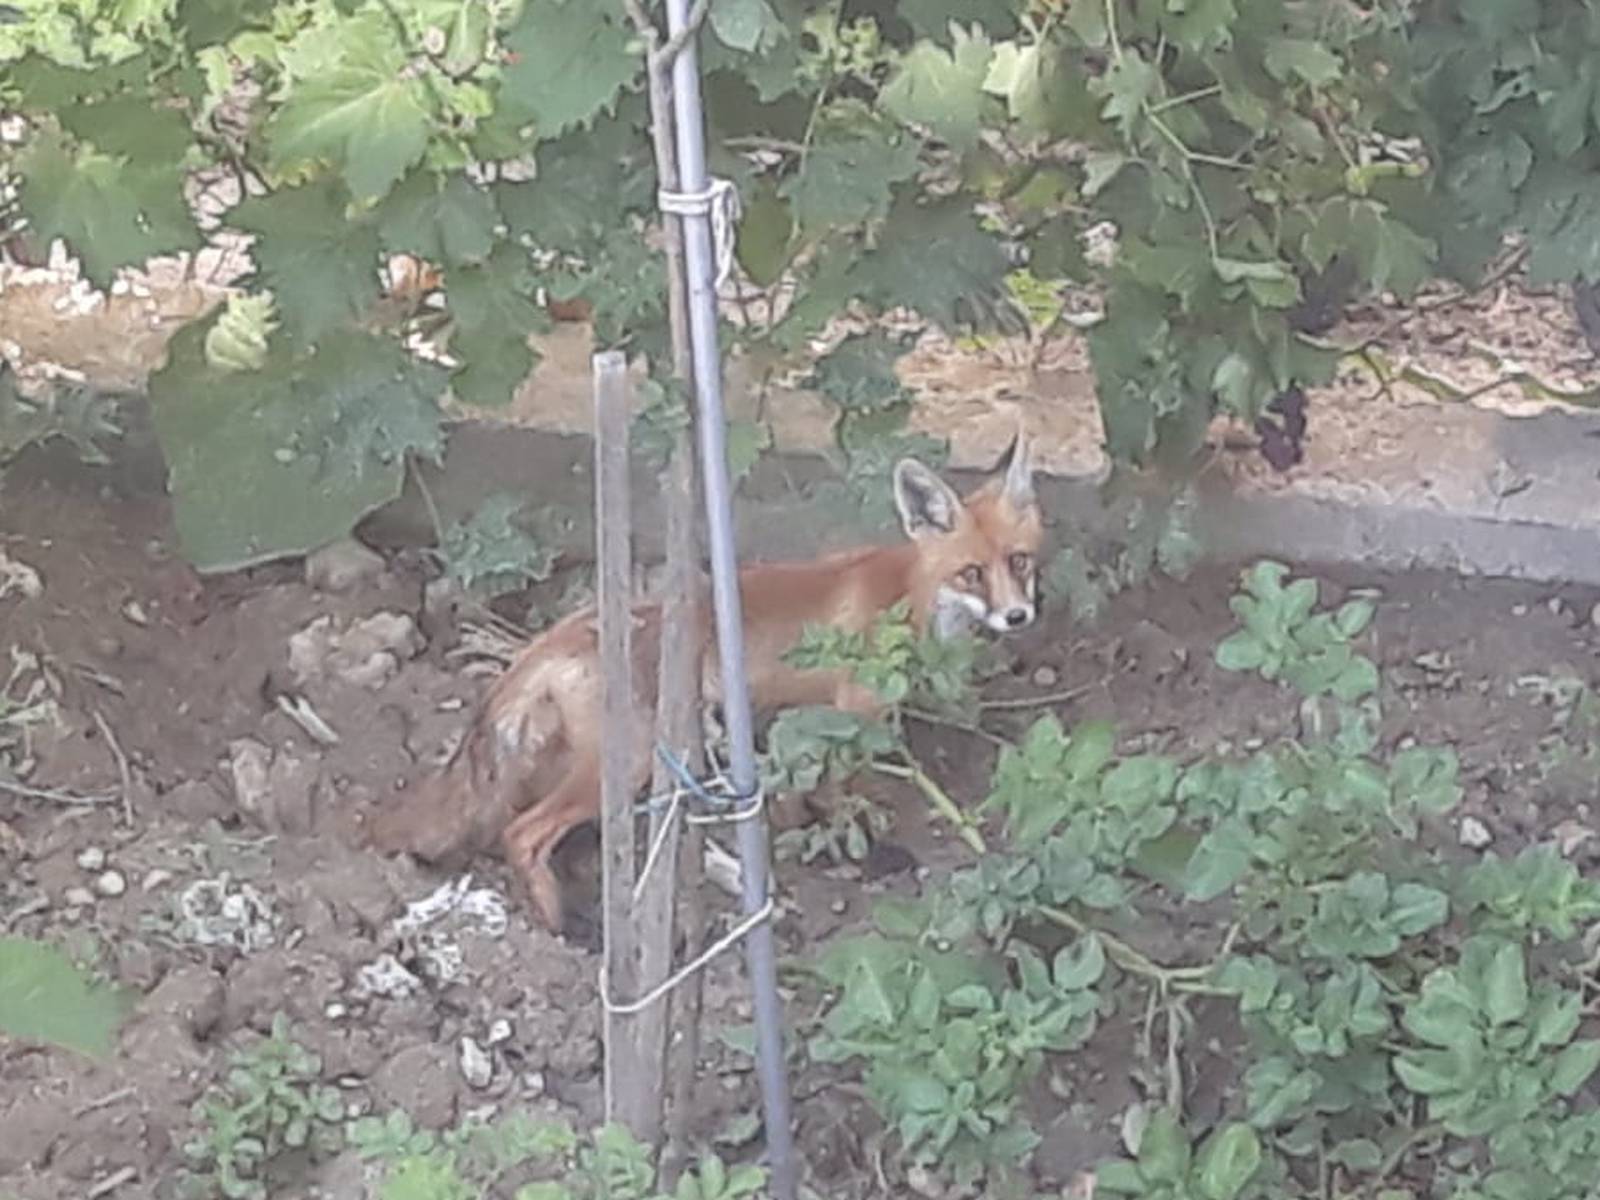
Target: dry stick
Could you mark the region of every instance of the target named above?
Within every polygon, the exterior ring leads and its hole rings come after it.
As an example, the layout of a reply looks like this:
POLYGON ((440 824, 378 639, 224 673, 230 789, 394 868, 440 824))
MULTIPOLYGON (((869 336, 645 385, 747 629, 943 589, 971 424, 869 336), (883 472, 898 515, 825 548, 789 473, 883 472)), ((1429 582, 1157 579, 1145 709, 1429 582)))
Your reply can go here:
MULTIPOLYGON (((636 868, 632 776, 634 707, 632 659, 631 500, 629 469, 629 385, 626 356, 615 350, 593 355, 595 410, 597 583, 601 655, 603 728, 617 732, 601 755, 604 959, 602 998, 625 1003, 640 994, 637 930, 632 918, 636 868)), ((660 1084, 658 1061, 654 1073, 645 1047, 639 1043, 641 1024, 637 1015, 614 1011, 608 1002, 604 1011, 604 1088, 606 1121, 624 1124, 643 1138, 660 1118, 652 1103, 660 1084)))
MULTIPOLYGON (((705 767, 699 730, 701 597, 697 579, 696 486, 693 440, 687 427, 675 439, 663 487, 666 510, 666 574, 656 733, 659 743, 677 753, 690 774, 699 777, 705 767)), ((672 964, 671 900, 679 894, 685 961, 693 961, 705 943, 703 828, 691 823, 684 833, 669 829, 657 880, 641 899, 642 977, 647 988, 666 976, 672 964)), ((699 1058, 703 979, 696 971, 662 1004, 647 1011, 662 1023, 669 1016, 678 1036, 670 1045, 670 1100, 660 1173, 669 1188, 689 1160, 699 1058)), ((669 77, 671 59, 705 15, 699 4, 683 36, 663 48, 658 30, 637 0, 629 0, 629 14, 648 47, 647 61, 652 138, 659 187, 675 192, 678 184, 669 77)), ((681 221, 667 219, 662 230, 668 292, 667 304, 674 373, 687 389, 693 382, 681 221)), ((651 790, 659 796, 678 782, 658 759, 651 790)), ((654 839, 659 814, 654 814, 651 832, 654 839)), ((659 1036, 665 1046, 665 1023, 659 1036)))
POLYGON ((59 789, 39 788, 0 777, 0 792, 6 792, 21 798, 81 807, 90 807, 109 803, 115 796, 83 795, 59 789))
POLYGON ((131 826, 135 820, 132 803, 132 782, 130 765, 126 755, 107 721, 98 709, 92 709, 92 715, 115 760, 119 775, 121 803, 125 823, 131 826))

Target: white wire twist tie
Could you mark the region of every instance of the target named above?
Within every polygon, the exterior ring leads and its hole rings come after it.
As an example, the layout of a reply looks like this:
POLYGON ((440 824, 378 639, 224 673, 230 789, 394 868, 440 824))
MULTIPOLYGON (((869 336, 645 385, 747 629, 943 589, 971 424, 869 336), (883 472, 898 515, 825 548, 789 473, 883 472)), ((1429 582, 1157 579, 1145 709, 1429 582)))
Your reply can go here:
POLYGON ((757 911, 747 916, 710 947, 643 996, 631 1002, 616 1002, 610 995, 607 968, 602 964, 599 971, 598 988, 602 1004, 607 1012, 620 1015, 630 1015, 639 1012, 655 1003, 703 968, 712 960, 739 942, 759 925, 769 919, 775 908, 775 900, 770 894, 765 904, 757 911))
POLYGON ((742 215, 742 204, 737 188, 730 179, 715 177, 709 180, 707 188, 699 192, 681 192, 662 189, 658 191, 658 205, 662 212, 680 217, 709 215, 716 266, 715 284, 719 287, 725 282, 732 269, 736 227, 742 215))

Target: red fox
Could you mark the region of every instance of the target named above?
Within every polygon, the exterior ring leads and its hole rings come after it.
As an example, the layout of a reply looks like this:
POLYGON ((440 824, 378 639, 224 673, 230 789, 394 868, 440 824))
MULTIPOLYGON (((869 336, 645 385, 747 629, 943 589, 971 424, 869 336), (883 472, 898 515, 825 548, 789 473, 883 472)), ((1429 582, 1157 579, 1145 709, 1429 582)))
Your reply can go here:
MULTIPOLYGON (((599 634, 593 607, 568 616, 531 641, 489 690, 469 730, 446 766, 373 824, 372 844, 382 852, 407 851, 425 861, 441 863, 484 850, 498 837, 507 860, 522 875, 540 920, 554 933, 566 932, 562 891, 550 857, 569 831, 600 816, 601 742, 622 734, 630 743, 635 792, 645 787, 651 773, 661 612, 658 602, 642 601, 633 606, 636 727, 627 732, 602 730, 599 634)), ((989 480, 964 501, 943 479, 914 458, 898 461, 893 473, 894 499, 908 542, 832 553, 811 561, 752 565, 740 570, 747 668, 752 701, 759 710, 826 704, 871 715, 881 708, 878 698, 841 671, 794 668, 783 661, 808 624, 863 631, 881 614, 906 600, 916 629, 943 637, 974 628, 1010 633, 1034 622, 1038 604, 1037 556, 1044 532, 1024 433, 1020 430, 989 480)), ((703 699, 720 701, 720 674, 708 603, 701 603, 698 633, 703 699)))

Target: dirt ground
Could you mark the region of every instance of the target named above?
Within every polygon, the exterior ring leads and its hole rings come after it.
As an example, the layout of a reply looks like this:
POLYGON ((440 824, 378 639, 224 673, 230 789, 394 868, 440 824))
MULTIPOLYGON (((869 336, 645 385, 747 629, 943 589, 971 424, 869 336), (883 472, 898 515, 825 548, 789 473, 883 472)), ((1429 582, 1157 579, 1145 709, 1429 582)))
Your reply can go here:
MULTIPOLYGON (((30 795, 0 790, 0 931, 58 940, 136 997, 116 1055, 102 1064, 10 1043, 0 1048, 0 1191, 22 1200, 111 1195, 128 1200, 167 1195, 192 1128, 190 1104, 225 1071, 228 1052, 285 1012, 355 1113, 406 1108, 420 1125, 439 1129, 481 1109, 516 1105, 590 1124, 601 1115, 596 958, 533 927, 499 863, 482 861, 468 881, 435 874, 361 849, 362 821, 403 782, 438 759, 483 685, 454 619, 426 606, 423 571, 402 557, 311 584, 299 563, 202 581, 174 553, 165 499, 117 468, 82 468, 57 449, 33 450, 5 474, 0 509, 0 682, 52 704, 54 720, 31 727, 20 755, 30 795), (487 1052, 492 1071, 469 1082, 460 1064, 463 1038, 487 1052), (307 731, 320 718, 338 739, 326 745, 307 731), (285 712, 298 696, 315 714, 298 722, 285 712), (407 909, 433 896, 433 913, 407 909)), ((1382 592, 1372 644, 1386 676, 1387 739, 1453 742, 1461 755, 1468 802, 1452 821, 1477 820, 1500 851, 1555 833, 1588 865, 1600 847, 1585 840, 1596 799, 1595 736, 1572 711, 1574 687, 1595 684, 1600 594, 1593 590, 1342 570, 1326 573, 1325 601, 1354 586, 1382 592)), ((992 697, 1017 701, 985 719, 996 734, 1018 733, 1042 708, 1028 698, 1069 690, 1054 706, 1065 721, 1115 716, 1129 741, 1182 753, 1272 738, 1294 718, 1268 686, 1217 671, 1210 650, 1231 625, 1227 602, 1238 568, 1221 564, 1123 596, 1096 628, 1077 628, 1059 611, 1008 645, 1012 672, 991 684, 992 697)), ((913 795, 885 780, 873 793, 896 814, 891 837, 917 868, 868 881, 857 868, 781 865, 780 953, 794 957, 864 920, 876 895, 914 890, 967 857, 913 795)), ((1044 1142, 1037 1157, 1041 1186, 1063 1181, 1115 1148, 1117 1115, 1141 1094, 1135 1022, 1116 1018, 1085 1051, 1054 1063, 1032 1102, 1044 1142)), ((795 1060, 799 1136, 813 1183, 829 1196, 873 1195, 873 1120, 855 1086, 795 1060)), ((758 1108, 751 1060, 717 1036, 749 1019, 740 961, 728 955, 709 972, 700 1133, 712 1139, 758 1108)), ((952 729, 918 728, 917 752, 960 803, 981 799, 994 750, 986 741, 952 729)), ((1190 1070, 1190 1111, 1220 1113, 1234 1080, 1222 1025, 1190 1070)), ((278 1195, 352 1198, 373 1194, 365 1166, 348 1151, 278 1195)), ((1134 933, 1151 956, 1177 961, 1211 932, 1178 928, 1134 933)), ((791 1022, 816 1013, 816 996, 791 993, 791 1022)))

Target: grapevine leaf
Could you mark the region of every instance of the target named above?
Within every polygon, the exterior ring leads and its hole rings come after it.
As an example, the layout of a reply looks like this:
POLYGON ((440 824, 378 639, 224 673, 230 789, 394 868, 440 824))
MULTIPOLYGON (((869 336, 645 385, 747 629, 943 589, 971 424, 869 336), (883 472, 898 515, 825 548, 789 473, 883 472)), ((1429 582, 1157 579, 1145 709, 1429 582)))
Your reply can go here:
POLYGON ((909 188, 897 198, 878 245, 854 264, 849 276, 860 298, 883 309, 905 306, 929 318, 946 330, 968 323, 982 326, 998 313, 1003 325, 1009 300, 1004 285, 1011 266, 997 240, 982 229, 967 200, 957 196, 920 203, 909 188))
POLYGON ((21 937, 0 937, 0 1037, 63 1047, 96 1058, 110 1054, 115 1034, 127 1007, 120 991, 92 983, 62 951, 51 945, 21 937))
MULTIPOLYGON (((348 533, 361 516, 398 496, 403 476, 399 461, 368 465, 359 472, 327 471, 319 444, 304 452, 320 431, 309 425, 308 403, 323 417, 327 409, 295 388, 294 362, 285 343, 273 342, 263 371, 228 374, 205 365, 203 344, 209 322, 201 321, 182 329, 169 344, 168 363, 149 378, 150 408, 168 470, 179 546, 191 563, 202 572, 233 570, 310 550, 348 533)), ((364 400, 382 408, 394 383, 391 373, 380 363, 364 400)))
POLYGON ((181 111, 168 105, 155 103, 149 95, 121 94, 102 101, 63 104, 53 110, 62 127, 79 139, 110 155, 152 163, 165 160, 175 162, 188 150, 192 140, 191 130, 181 111))
POLYGON ((447 275, 447 295, 457 326, 450 343, 452 354, 464 364, 451 378, 452 393, 463 403, 476 406, 502 406, 509 402, 531 371, 536 357, 529 343, 530 335, 548 327, 548 317, 529 297, 530 282, 522 255, 508 247, 495 254, 486 264, 453 271, 447 275))
POLYGON ((518 22, 505 40, 512 61, 502 73, 500 103, 515 117, 535 123, 540 139, 554 138, 573 126, 585 124, 614 105, 620 91, 633 85, 642 65, 642 56, 633 49, 633 34, 618 0, 528 0, 518 22))
POLYGON ((785 31, 767 0, 715 0, 708 13, 712 30, 723 44, 733 49, 748 53, 755 51, 765 38, 778 39, 785 31))
POLYGON ((431 101, 424 81, 406 70, 406 57, 386 23, 356 19, 348 37, 341 40, 339 61, 321 65, 315 74, 291 81, 286 100, 266 127, 272 167, 283 173, 320 160, 336 164, 353 195, 362 201, 381 196, 424 156, 429 141, 431 101))
POLYGON ((915 37, 946 45, 957 36, 951 26, 966 28, 976 24, 996 37, 1009 37, 1017 29, 1016 6, 1008 0, 919 0, 916 4, 898 5, 898 15, 908 23, 915 37))
POLYGON ((155 255, 199 248, 201 237, 183 199, 181 174, 175 161, 134 164, 88 148, 71 149, 59 135, 46 133, 35 141, 19 159, 20 201, 34 234, 44 243, 58 237, 65 241, 81 261, 85 277, 98 287, 108 287, 119 267, 141 264, 155 255))
POLYGON ((763 176, 753 185, 753 193, 744 206, 744 212, 737 232, 736 253, 740 265, 756 286, 766 287, 776 282, 791 260, 790 250, 794 221, 789 204, 780 196, 770 180, 763 176))
POLYGON ((1267 73, 1282 84, 1294 76, 1313 87, 1324 87, 1338 79, 1343 71, 1338 57, 1324 45, 1318 42, 1293 38, 1282 37, 1270 39, 1266 44, 1263 61, 1267 73))
POLYGON ((320 475, 359 480, 371 472, 386 478, 408 452, 437 460, 444 449, 438 402, 446 384, 442 368, 411 356, 397 341, 360 331, 344 331, 325 338, 295 375, 294 391, 301 422, 297 445, 301 453, 318 459, 320 475))
POLYGON ((929 41, 920 41, 907 53, 879 97, 887 112, 904 123, 924 125, 956 149, 966 149, 977 140, 984 104, 984 85, 993 51, 982 29, 969 33, 958 28, 952 31, 953 45, 949 52, 929 41))
POLYGON ((790 202, 800 229, 814 236, 836 226, 851 226, 885 217, 891 205, 893 185, 911 177, 917 169, 920 151, 915 138, 877 118, 859 104, 835 104, 819 120, 817 134, 800 172, 782 183, 778 194, 790 202))
POLYGON ((312 343, 337 325, 354 321, 378 296, 378 234, 370 221, 346 218, 343 196, 336 182, 327 179, 245 200, 230 216, 230 223, 245 232, 259 235, 252 251, 265 282, 272 288, 288 332, 305 343, 312 343))
POLYGON ((494 195, 513 234, 528 236, 537 247, 573 250, 603 243, 608 231, 623 223, 626 213, 643 210, 654 202, 654 168, 649 145, 629 119, 601 116, 589 129, 571 133, 540 146, 536 154, 537 175, 530 181, 497 183, 494 195))
POLYGON ((1130 51, 1111 66, 1097 87, 1106 97, 1101 111, 1104 118, 1118 124, 1125 139, 1132 137, 1145 105, 1159 90, 1160 76, 1154 67, 1135 52, 1130 51))
POLYGON ((432 262, 458 265, 482 261, 492 251, 497 213, 492 197, 457 173, 442 181, 429 170, 416 170, 386 197, 378 212, 378 231, 386 249, 392 252, 413 254, 432 262))
POLYGON ((1049 40, 1022 46, 1010 41, 996 44, 984 85, 985 90, 1005 98, 1009 113, 1027 133, 1050 138, 1067 136, 1091 139, 1099 129, 1099 115, 1085 75, 1056 42, 1049 40))
POLYGON ((1172 40, 1184 50, 1197 55, 1225 47, 1231 38, 1233 26, 1238 16, 1234 0, 1188 0, 1180 12, 1171 12, 1166 28, 1172 40))

